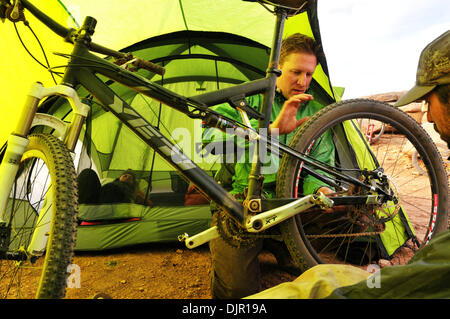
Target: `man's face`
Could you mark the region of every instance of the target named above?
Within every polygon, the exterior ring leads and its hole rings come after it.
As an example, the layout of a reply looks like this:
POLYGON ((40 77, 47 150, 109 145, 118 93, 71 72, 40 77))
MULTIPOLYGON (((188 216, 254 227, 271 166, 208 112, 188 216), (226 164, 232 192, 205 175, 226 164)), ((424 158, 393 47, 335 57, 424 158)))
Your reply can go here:
POLYGON ((281 91, 285 98, 288 99, 294 95, 305 93, 309 86, 317 64, 317 60, 316 56, 312 54, 293 52, 286 57, 282 65, 279 66, 282 72, 281 76, 277 78, 277 86, 281 91))
POLYGON ((132 175, 127 173, 122 174, 119 178, 119 179, 121 182, 125 182, 131 184, 133 183, 134 179, 132 175))
POLYGON ((427 116, 429 122, 434 122, 435 126, 441 137, 445 141, 450 145, 450 115, 448 109, 449 106, 442 103, 435 92, 433 92, 426 97, 426 101, 428 102, 428 112, 427 116))

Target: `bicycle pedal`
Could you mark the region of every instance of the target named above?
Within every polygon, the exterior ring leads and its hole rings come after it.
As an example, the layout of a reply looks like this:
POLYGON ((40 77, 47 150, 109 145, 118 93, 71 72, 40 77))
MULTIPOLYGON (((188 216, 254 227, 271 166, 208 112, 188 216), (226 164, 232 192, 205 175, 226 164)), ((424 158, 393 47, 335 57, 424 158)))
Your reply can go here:
POLYGON ((184 241, 186 245, 187 248, 192 249, 201 245, 215 238, 219 237, 217 226, 214 226, 206 230, 191 237, 187 234, 186 233, 178 236, 179 241, 184 241))

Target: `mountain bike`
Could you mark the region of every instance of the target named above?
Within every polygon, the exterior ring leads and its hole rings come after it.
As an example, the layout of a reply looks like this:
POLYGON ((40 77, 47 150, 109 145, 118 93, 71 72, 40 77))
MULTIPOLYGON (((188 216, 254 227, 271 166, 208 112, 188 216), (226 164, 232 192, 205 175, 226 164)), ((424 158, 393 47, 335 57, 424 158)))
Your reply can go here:
MULTIPOLYGON (((1 153, 0 180, 0 290, 2 297, 63 298, 75 239, 78 209, 76 176, 72 156, 90 106, 78 97, 76 87, 83 87, 110 112, 221 208, 219 223, 199 234, 180 236, 191 249, 220 236, 234 246, 251 245, 254 240, 273 235, 266 233, 276 225, 295 261, 303 270, 323 262, 355 262, 349 259, 356 243, 367 252, 388 228, 406 224, 410 235, 409 245, 419 248, 447 227, 448 180, 436 148, 426 133, 413 119, 390 105, 370 100, 349 100, 327 106, 313 116, 295 135, 287 146, 267 134, 277 78, 280 74, 278 64, 285 19, 308 9, 307 1, 258 0, 276 16, 273 40, 266 77, 220 90, 188 97, 177 94, 128 70, 124 65, 146 69, 162 75, 165 68, 127 53, 112 50, 91 41, 97 20, 87 16, 80 29, 68 29, 60 25, 26 0, 15 1, 1 0, 3 14, 11 20, 20 21, 27 10, 57 34, 74 45, 60 84, 47 88, 36 82, 28 94, 28 100, 17 126, 1 153), (159 101, 194 119, 202 119, 205 125, 242 137, 256 144, 246 197, 242 202, 233 197, 212 177, 200 168, 166 137, 110 89, 97 75, 101 75, 159 101), (346 129, 361 134, 357 124, 360 119, 386 123, 396 128, 394 135, 384 133, 374 150, 365 142, 363 157, 336 156, 334 165, 323 163, 310 156, 324 134, 339 137, 346 129), (277 197, 272 199, 264 198, 262 168, 264 152, 258 151, 263 142, 267 147, 267 152, 282 157, 277 179, 277 197), (53 116, 37 112, 41 100, 53 94, 69 99, 74 115, 68 124, 53 116), (407 140, 419 153, 426 169, 426 175, 411 176, 405 167, 402 148, 407 140), (303 194, 300 181, 309 175, 327 184, 336 191, 330 197, 321 193, 303 194), (242 121, 228 118, 212 110, 211 106, 228 103, 242 114, 242 121), (247 105, 244 97, 264 93, 262 110, 255 110, 247 105), (37 124, 53 128, 53 134, 31 133, 37 124), (249 125, 248 116, 258 119, 258 131, 249 125), (91 53, 95 52, 120 60, 118 64, 91 53)), ((349 149, 350 138, 336 139, 336 149, 349 149)))

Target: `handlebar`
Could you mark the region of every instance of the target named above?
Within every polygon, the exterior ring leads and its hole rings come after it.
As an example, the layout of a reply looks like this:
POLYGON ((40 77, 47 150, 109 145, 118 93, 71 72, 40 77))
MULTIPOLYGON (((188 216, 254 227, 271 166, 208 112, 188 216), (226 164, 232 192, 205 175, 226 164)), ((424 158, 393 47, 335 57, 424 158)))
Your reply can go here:
MULTIPOLYGON (((9 2, 9 0, 0 0, 0 13, 2 13, 1 18, 5 17, 15 22, 24 19, 23 13, 19 14, 19 18, 14 18, 10 16, 11 12, 18 10, 23 12, 23 8, 27 9, 29 12, 55 33, 61 37, 67 42, 74 44, 74 38, 78 35, 78 30, 71 28, 66 28, 48 16, 37 8, 27 0, 16 0, 13 7, 9 2)), ((117 59, 125 59, 130 60, 130 54, 117 51, 89 41, 88 47, 90 51, 113 57, 117 59)), ((136 58, 135 59, 132 64, 136 68, 143 68, 160 75, 164 75, 165 71, 165 68, 151 62, 136 58)), ((87 17, 81 29, 88 29, 87 32, 91 35, 93 34, 96 22, 95 18, 87 17)))
POLYGON ((153 63, 149 61, 144 60, 139 58, 137 58, 131 63, 137 68, 141 68, 149 70, 149 71, 160 75, 164 75, 165 73, 165 68, 153 63))

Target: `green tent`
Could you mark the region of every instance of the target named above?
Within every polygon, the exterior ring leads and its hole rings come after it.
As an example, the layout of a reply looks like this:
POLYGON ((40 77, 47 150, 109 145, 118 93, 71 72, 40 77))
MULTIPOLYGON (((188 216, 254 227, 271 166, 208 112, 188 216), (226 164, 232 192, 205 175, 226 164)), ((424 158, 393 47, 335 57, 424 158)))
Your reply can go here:
MULTIPOLYGON (((4 23, 0 23, 0 49, 2 60, 0 64, 1 77, 0 78, 0 103, 1 107, 0 126, 0 144, 4 143, 9 135, 14 129, 21 110, 25 102, 27 91, 35 81, 39 81, 48 86, 55 84, 49 72, 32 58, 28 52, 29 52, 45 65, 45 60, 41 49, 32 32, 22 23, 18 23, 14 24, 6 20, 4 23), (27 50, 22 46, 21 41, 26 45, 27 50)), ((31 27, 43 45, 49 62, 53 66, 65 64, 65 59, 50 53, 52 52, 70 52, 71 45, 65 42, 56 35, 50 32, 48 28, 30 14, 27 14, 26 17, 31 27)), ((38 4, 40 8, 45 8, 45 12, 58 22, 68 27, 75 27, 74 23, 63 6, 55 0, 41 0, 32 2, 38 4)))
MULTIPOLYGON (((270 46, 273 30, 274 16, 258 4, 239 0, 217 0, 213 1, 201 0, 151 0, 147 1, 129 0, 120 2, 81 0, 29 0, 36 6, 61 24, 67 27, 79 27, 85 16, 92 16, 98 20, 93 41, 115 49, 124 48, 156 36, 169 34, 179 31, 205 31, 222 32, 241 36, 266 46, 270 46)), ((23 47, 15 29, 31 53, 46 66, 41 47, 30 30, 21 23, 13 24, 8 21, 0 25, 0 49, 4 63, 1 64, 2 77, 0 77, 0 103, 2 107, 2 116, 0 120, 0 140, 2 145, 13 128, 17 120, 19 108, 25 103, 25 92, 33 82, 38 81, 51 86, 54 82, 49 72, 35 61, 23 47)), ((52 32, 44 25, 30 14, 26 14, 27 20, 43 46, 50 66, 64 65, 67 60, 51 53, 58 52, 69 53, 71 46, 52 32)), ((312 20, 305 14, 289 19, 286 25, 286 33, 292 33, 300 31, 309 35, 318 34, 318 28, 316 12, 312 12, 312 20), (310 27, 309 20, 313 21, 310 27)), ((327 70, 318 69, 315 77, 328 94, 333 95, 328 81, 327 70)))
MULTIPOLYGON (((92 5, 88 14, 98 19, 98 26, 93 38, 95 42, 116 48, 115 45, 130 44, 122 50, 166 67, 165 76, 159 76, 142 69, 137 73, 182 95, 191 96, 264 77, 270 51, 275 16, 259 5, 238 0, 216 1, 149 1, 141 5, 150 7, 156 12, 170 12, 170 20, 164 14, 152 14, 152 19, 135 17, 138 21, 129 27, 132 31, 139 22, 143 25, 138 33, 147 38, 132 37, 137 43, 121 42, 104 36, 102 26, 119 12, 112 8, 96 11, 97 7, 104 9, 102 0, 92 5)), ((78 88, 80 96, 93 101, 89 120, 84 127, 77 152, 76 164, 78 172, 87 167, 96 170, 103 184, 117 177, 125 170, 132 169, 140 180, 140 189, 149 196, 155 207, 130 204, 80 205, 79 219, 83 222, 78 228, 76 250, 100 250, 148 242, 175 241, 181 233, 195 234, 207 228, 211 218, 208 204, 185 207, 185 195, 189 184, 165 162, 112 115, 104 110, 83 88, 78 88)), ((200 166, 213 175, 218 168, 217 157, 211 155, 205 158, 199 155, 202 130, 201 120, 192 120, 163 105, 127 88, 102 78, 121 98, 166 135, 200 166)), ((297 32, 308 34, 320 42, 320 37, 315 2, 312 2, 308 11, 287 20, 285 36, 297 32)), ((314 96, 325 105, 336 100, 328 77, 326 61, 322 60, 315 74, 312 88, 314 96)), ((45 101, 42 110, 65 120, 71 119, 70 107, 64 99, 56 98, 45 101)), ((87 10, 82 1, 62 1, 69 11, 74 2, 83 10, 87 10)))
MULTIPOLYGON (((190 96, 264 77, 267 64, 275 17, 260 5, 240 0, 203 0, 127 1, 115 7, 106 1, 62 0, 53 5, 67 10, 70 23, 81 24, 77 13, 81 12, 99 19, 93 41, 112 48, 120 48, 142 58, 164 66, 167 71, 163 77, 144 70, 137 71, 140 75, 182 95, 190 96), (136 15, 136 11, 148 13, 136 15)), ((77 150, 76 165, 78 172, 85 168, 90 167, 96 170, 103 184, 117 177, 125 170, 132 169, 140 180, 140 189, 149 196, 155 207, 150 207, 134 204, 100 205, 80 205, 79 219, 83 222, 78 229, 76 250, 100 250, 148 242, 175 241, 178 234, 187 233, 192 235, 208 228, 210 220, 209 205, 184 206, 188 183, 125 126, 120 123, 113 115, 107 112, 82 88, 78 88, 79 95, 92 103, 90 116, 83 130, 77 150)), ((212 155, 205 157, 199 156, 202 129, 200 120, 192 120, 163 105, 127 88, 103 79, 124 100, 177 145, 200 166, 213 175, 219 167, 218 158, 212 155)), ((285 36, 298 32, 312 36, 321 43, 317 13, 317 1, 310 1, 307 11, 288 19, 286 23, 285 36)), ((329 79, 326 61, 322 60, 315 72, 311 90, 316 100, 325 105, 337 100, 329 79)), ((65 120, 71 120, 70 107, 63 98, 50 98, 41 106, 41 110, 65 120)), ((355 145, 365 145, 360 139, 355 145)))

